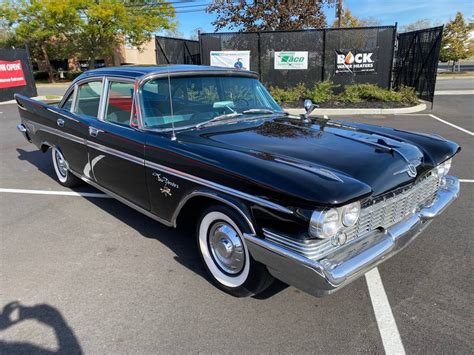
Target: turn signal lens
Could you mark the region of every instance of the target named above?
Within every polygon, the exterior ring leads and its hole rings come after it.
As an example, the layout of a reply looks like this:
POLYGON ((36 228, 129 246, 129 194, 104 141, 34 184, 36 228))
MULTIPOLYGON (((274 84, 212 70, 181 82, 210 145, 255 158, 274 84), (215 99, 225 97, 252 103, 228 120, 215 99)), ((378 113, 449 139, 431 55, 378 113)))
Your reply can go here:
POLYGON ((355 202, 348 205, 343 208, 342 218, 342 222, 346 227, 350 227, 354 225, 358 221, 360 214, 361 207, 359 202, 355 202))

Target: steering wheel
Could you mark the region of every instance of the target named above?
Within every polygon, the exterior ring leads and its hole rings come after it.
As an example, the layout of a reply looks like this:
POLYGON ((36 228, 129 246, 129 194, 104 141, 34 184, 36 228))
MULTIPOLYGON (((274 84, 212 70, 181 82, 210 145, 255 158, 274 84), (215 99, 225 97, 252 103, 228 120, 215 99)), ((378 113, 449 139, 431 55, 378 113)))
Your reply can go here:
POLYGON ((234 106, 237 107, 249 107, 249 101, 245 99, 241 98, 238 98, 234 100, 234 106), (243 105, 241 104, 243 101, 243 105))
POLYGON ((195 113, 195 111, 187 107, 183 107, 185 108, 182 108, 174 112, 174 114, 178 115, 193 114, 195 113))

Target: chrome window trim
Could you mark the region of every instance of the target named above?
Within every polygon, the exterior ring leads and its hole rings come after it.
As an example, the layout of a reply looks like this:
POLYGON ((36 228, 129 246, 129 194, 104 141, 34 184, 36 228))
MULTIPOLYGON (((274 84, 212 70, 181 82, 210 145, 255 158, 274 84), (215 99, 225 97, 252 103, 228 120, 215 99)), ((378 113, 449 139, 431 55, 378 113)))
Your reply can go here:
POLYGON ((74 104, 72 109, 71 112, 72 113, 78 116, 85 116, 91 118, 99 119, 100 121, 100 116, 103 99, 104 82, 105 76, 91 76, 77 81, 75 84, 74 104), (101 82, 102 87, 100 97, 98 110, 97 117, 82 115, 76 112, 77 105, 78 101, 78 96, 79 86, 80 86, 89 82, 95 82, 93 81, 100 82, 101 82))
MULTIPOLYGON (((141 91, 144 84, 153 79, 167 79, 169 74, 169 78, 192 77, 219 76, 230 76, 251 78, 259 80, 258 74, 252 71, 218 70, 214 70, 210 71, 182 71, 155 73, 148 74, 136 79, 137 83, 136 93, 137 105, 141 105, 142 103, 141 91)), ((150 131, 160 133, 165 133, 174 131, 177 132, 196 127, 195 125, 191 125, 174 128, 148 128, 143 125, 142 109, 139 109, 139 128, 144 131, 150 131)))
MULTIPOLYGON (((135 130, 130 124, 127 126, 118 124, 105 120, 107 106, 108 98, 109 98, 110 84, 113 82, 130 83, 134 86, 136 80, 132 79, 123 77, 113 77, 105 76, 104 79, 102 94, 103 100, 104 100, 101 114, 99 120, 104 123, 123 128, 135 130)), ((135 94, 135 87, 133 90, 132 105, 132 109, 130 115, 130 123, 131 123, 135 106, 134 104, 136 93, 135 94)))

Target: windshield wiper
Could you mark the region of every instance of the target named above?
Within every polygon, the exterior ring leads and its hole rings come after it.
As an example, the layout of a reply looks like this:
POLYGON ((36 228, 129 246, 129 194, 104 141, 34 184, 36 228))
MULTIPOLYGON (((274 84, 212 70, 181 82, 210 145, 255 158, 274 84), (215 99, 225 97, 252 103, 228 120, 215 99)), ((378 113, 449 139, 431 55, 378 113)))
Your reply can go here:
POLYGON ((209 120, 199 123, 195 126, 195 128, 199 128, 210 123, 227 119, 237 117, 243 115, 240 113, 235 112, 233 113, 220 115, 213 118, 209 120))
POLYGON ((250 109, 242 111, 243 114, 258 114, 260 113, 265 114, 272 114, 276 112, 276 111, 269 109, 265 109, 254 108, 250 109))

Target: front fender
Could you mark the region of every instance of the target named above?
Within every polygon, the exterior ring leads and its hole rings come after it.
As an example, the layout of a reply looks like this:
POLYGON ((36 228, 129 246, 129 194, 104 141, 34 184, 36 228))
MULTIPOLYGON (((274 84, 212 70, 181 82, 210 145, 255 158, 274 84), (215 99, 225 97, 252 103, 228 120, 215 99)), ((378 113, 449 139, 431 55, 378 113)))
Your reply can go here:
POLYGON ((249 209, 243 202, 238 199, 233 197, 210 189, 204 188, 197 188, 190 193, 185 196, 180 202, 174 212, 172 218, 171 223, 176 227, 178 217, 187 204, 192 202, 193 199, 204 198, 228 205, 239 213, 247 223, 249 231, 255 234, 256 232, 255 222, 251 214, 249 209))

